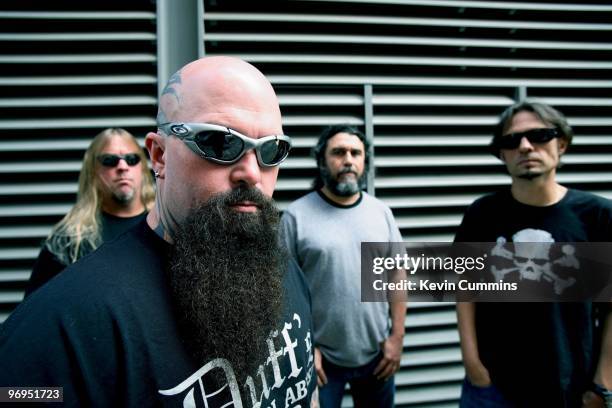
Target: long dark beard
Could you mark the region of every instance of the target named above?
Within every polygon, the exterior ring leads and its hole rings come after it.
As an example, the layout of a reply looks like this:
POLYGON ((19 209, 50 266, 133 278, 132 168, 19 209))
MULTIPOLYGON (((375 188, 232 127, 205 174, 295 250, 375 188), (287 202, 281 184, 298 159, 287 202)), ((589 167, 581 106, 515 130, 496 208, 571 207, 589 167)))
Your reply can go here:
POLYGON ((272 330, 276 328, 280 320, 282 297, 282 279, 286 265, 284 251, 278 246, 278 232, 279 214, 272 201, 255 189, 240 188, 213 197, 204 204, 192 211, 176 233, 174 249, 171 260, 171 284, 183 338, 197 363, 202 365, 214 358, 223 358, 229 361, 233 368, 239 383, 243 384, 248 375, 255 375, 258 365, 265 363, 268 353, 266 340, 272 330), (260 208, 256 213, 241 213, 232 209, 231 205, 243 201, 250 201, 260 208))

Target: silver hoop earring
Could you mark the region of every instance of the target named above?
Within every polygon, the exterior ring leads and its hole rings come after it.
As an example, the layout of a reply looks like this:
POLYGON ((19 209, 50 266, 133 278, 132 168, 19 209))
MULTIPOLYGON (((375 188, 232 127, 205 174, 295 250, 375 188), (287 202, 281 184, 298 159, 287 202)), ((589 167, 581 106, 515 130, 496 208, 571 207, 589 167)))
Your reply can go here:
POLYGON ((155 178, 159 178, 159 174, 160 175, 158 171, 154 171, 154 176, 155 178))

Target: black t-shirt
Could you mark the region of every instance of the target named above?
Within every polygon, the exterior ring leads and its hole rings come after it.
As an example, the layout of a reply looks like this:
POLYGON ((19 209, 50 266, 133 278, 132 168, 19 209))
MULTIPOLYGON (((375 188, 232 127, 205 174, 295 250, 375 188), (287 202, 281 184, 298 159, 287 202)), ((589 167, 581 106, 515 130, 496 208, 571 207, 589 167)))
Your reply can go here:
MULTIPOLYGON (((26 286, 25 295, 27 297, 34 291, 60 273, 67 265, 62 262, 52 253, 48 249, 45 244, 40 252, 38 257, 34 264, 30 278, 26 286)), ((119 217, 103 212, 101 212, 101 223, 102 242, 108 242, 119 236, 139 223, 146 218, 146 212, 133 217, 119 217)))
MULTIPOLYGON (((600 310, 588 302, 577 303, 477 303, 475 319, 478 347, 481 360, 490 373, 492 380, 503 393, 521 407, 579 407, 581 395, 589 386, 596 367, 601 334, 595 327, 596 313, 606 314, 605 307, 600 310)), ((514 199, 509 190, 486 196, 474 202, 468 209, 455 238, 456 242, 496 242, 500 236, 510 243, 514 234, 527 229, 548 232, 556 242, 612 242, 612 203, 608 200, 591 194, 570 189, 561 201, 551 206, 538 207, 522 204, 514 199)))
MULTIPOLYGON (((215 394, 215 390, 205 389, 210 369, 231 371, 224 361, 212 360, 202 365, 193 361, 178 335, 179 331, 164 270, 167 264, 169 245, 155 234, 144 221, 140 225, 69 267, 57 277, 22 302, 0 329, 0 386, 62 386, 65 406, 124 406, 137 407, 160 406, 181 407, 192 402, 197 406, 204 406, 203 397, 207 395, 209 407, 219 407, 241 396, 231 396, 230 390, 251 391, 243 394, 262 399, 261 406, 292 407, 307 406, 316 383, 311 336, 310 301, 307 287, 297 266, 292 261, 284 277, 284 301, 283 320, 271 339, 274 347, 269 358, 261 363, 262 373, 253 373, 251 384, 238 384, 228 375, 225 391, 215 394)), ((241 401, 243 407, 254 406, 251 397, 241 401)))

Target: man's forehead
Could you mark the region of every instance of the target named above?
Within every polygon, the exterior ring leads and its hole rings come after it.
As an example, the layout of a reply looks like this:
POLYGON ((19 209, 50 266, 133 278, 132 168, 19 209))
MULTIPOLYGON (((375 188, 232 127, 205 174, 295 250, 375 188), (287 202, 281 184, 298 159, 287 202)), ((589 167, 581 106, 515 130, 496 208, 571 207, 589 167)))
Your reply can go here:
POLYGON ((253 109, 253 107, 239 106, 228 105, 230 106, 217 107, 212 109, 202 109, 194 113, 189 120, 185 120, 185 122, 205 123, 218 125, 230 128, 250 137, 257 138, 270 135, 279 135, 283 133, 282 126, 282 122, 278 111, 272 107, 268 109, 253 109))
POLYGON ((134 152, 138 152, 139 146, 135 145, 132 141, 124 138, 120 136, 115 135, 106 142, 102 148, 101 152, 115 151, 120 149, 133 151, 134 152))
POLYGON ((355 149, 357 148, 363 150, 364 148, 364 144, 359 137, 353 134, 342 132, 340 132, 331 137, 328 142, 328 148, 338 148, 355 149))

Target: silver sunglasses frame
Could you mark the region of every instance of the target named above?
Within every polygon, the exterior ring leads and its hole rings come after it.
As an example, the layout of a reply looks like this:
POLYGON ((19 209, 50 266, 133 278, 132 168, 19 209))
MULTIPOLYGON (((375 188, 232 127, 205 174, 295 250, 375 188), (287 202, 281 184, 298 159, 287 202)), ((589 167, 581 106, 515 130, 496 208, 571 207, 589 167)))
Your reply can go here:
POLYGON ((274 167, 280 165, 287 157, 292 147, 292 142, 290 137, 285 135, 272 135, 263 137, 258 139, 254 139, 227 127, 219 125, 206 123, 193 123, 170 122, 159 124, 158 128, 168 135, 173 135, 182 140, 187 146, 191 150, 202 158, 216 163, 229 165, 235 163, 241 159, 248 150, 255 149, 258 164, 263 167, 274 167), (242 140, 244 147, 242 152, 233 160, 225 160, 219 159, 206 155, 199 147, 195 141, 195 135, 202 131, 207 130, 220 131, 237 137, 242 140), (289 143, 289 148, 284 157, 275 164, 267 164, 263 162, 259 147, 270 140, 281 140, 289 143))

